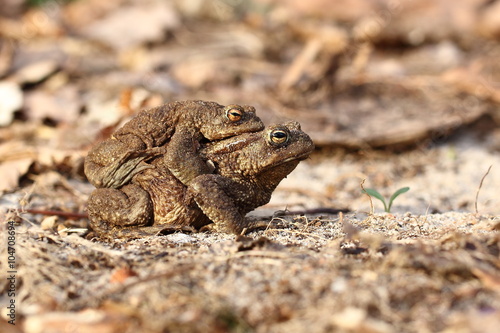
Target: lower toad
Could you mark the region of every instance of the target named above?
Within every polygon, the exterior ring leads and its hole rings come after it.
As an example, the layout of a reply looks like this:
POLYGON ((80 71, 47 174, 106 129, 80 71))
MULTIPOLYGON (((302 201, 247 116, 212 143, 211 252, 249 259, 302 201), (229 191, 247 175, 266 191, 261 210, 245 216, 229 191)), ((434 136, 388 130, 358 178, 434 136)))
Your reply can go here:
POLYGON ((119 189, 105 188, 98 188, 90 196, 88 206, 91 228, 100 235, 110 235, 114 237, 136 237, 155 234, 169 228, 191 227, 197 229, 210 224, 217 231, 227 232, 239 234, 246 229, 252 230, 256 225, 245 219, 245 215, 256 208, 269 202, 272 193, 276 187, 298 164, 302 160, 308 157, 315 147, 308 135, 301 130, 298 122, 289 122, 285 124, 271 126, 259 132, 243 134, 219 141, 205 144, 199 150, 200 157, 213 165, 214 174, 204 174, 197 177, 188 185, 182 183, 164 166, 164 159, 159 157, 149 162, 153 167, 136 174, 130 183, 119 189))

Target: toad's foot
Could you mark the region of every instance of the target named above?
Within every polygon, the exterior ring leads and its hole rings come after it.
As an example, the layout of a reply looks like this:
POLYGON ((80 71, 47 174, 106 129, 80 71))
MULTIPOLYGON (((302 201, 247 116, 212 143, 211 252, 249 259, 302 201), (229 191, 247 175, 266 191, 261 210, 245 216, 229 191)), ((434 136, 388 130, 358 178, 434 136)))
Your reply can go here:
POLYGON ((165 147, 155 147, 138 151, 129 151, 123 154, 108 165, 104 166, 101 166, 89 161, 86 166, 89 170, 95 170, 95 171, 90 180, 92 181, 93 185, 99 188, 118 188, 129 183, 134 176, 142 171, 154 167, 144 162, 158 156, 165 154, 165 147))

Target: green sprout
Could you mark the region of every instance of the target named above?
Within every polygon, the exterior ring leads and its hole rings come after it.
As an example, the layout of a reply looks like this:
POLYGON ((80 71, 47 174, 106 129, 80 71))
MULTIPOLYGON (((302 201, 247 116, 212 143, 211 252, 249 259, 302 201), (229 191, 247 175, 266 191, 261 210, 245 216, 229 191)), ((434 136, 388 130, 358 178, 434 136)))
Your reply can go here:
POLYGON ((67 3, 73 1, 73 0, 32 0, 28 0, 27 3, 29 7, 38 7, 46 5, 50 3, 55 3, 53 4, 59 5, 64 2, 65 3, 67 3))
POLYGON ((379 192, 374 189, 368 188, 369 189, 365 189, 362 191, 370 196, 378 199, 383 203, 385 212, 390 213, 390 210, 394 201, 399 195, 409 191, 410 187, 403 187, 393 193, 388 202, 388 206, 385 199, 379 192))

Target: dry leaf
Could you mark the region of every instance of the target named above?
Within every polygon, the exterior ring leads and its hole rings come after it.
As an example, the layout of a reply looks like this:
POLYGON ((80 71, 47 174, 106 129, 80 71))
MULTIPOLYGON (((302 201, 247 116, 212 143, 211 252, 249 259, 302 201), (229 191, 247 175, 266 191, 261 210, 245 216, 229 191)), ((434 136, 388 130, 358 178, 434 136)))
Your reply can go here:
POLYGON ((311 0, 307 1, 295 0, 258 0, 256 1, 264 4, 271 3, 282 6, 283 8, 296 15, 301 16, 326 17, 332 20, 345 21, 355 21, 377 10, 379 6, 378 1, 354 0, 338 0, 334 1, 326 0, 311 0))
POLYGON ((122 8, 118 9, 103 19, 91 24, 84 29, 83 33, 88 37, 93 38, 109 45, 118 50, 123 50, 129 48, 134 47, 146 42, 158 41, 163 39, 165 30, 174 28, 179 25, 179 19, 177 14, 167 2, 159 1, 155 3, 141 3, 134 6, 122 8))
POLYGON ((475 309, 470 311, 467 313, 454 313, 450 318, 450 323, 447 328, 440 332, 444 333, 468 332, 473 333, 497 333, 500 326, 500 311, 491 309, 492 310, 483 310, 475 309))
POLYGON ((500 37, 500 2, 497 1, 491 4, 487 7, 483 9, 483 12, 479 21, 479 29, 482 33, 488 37, 500 37))
POLYGON ((0 194, 13 189, 18 185, 19 178, 25 174, 28 170, 30 166, 33 162, 33 158, 25 158, 21 159, 3 162, 0 166, 0 194))
POLYGON ((58 216, 54 216, 56 215, 52 216, 45 217, 41 223, 41 226, 42 230, 48 230, 53 229, 55 225, 58 220, 58 216))
POLYGON ((478 268, 479 267, 473 267, 471 270, 474 275, 480 280, 485 287, 495 291, 500 292, 500 276, 499 274, 495 274, 495 272, 487 272, 486 270, 478 268))
POLYGON ((110 126, 115 125, 123 118, 124 114, 123 110, 119 108, 117 100, 113 100, 105 101, 95 99, 89 101, 87 105, 87 113, 82 117, 82 121, 97 127, 104 128, 110 126))
POLYGON ((8 141, 0 145, 0 193, 4 193, 5 191, 12 190, 18 185, 18 179, 27 172, 30 166, 36 159, 36 153, 33 148, 28 146, 21 142, 17 141, 8 141))
POLYGON ((125 321, 123 316, 98 310, 88 309, 78 312, 56 312, 48 313, 32 316, 26 319, 24 326, 25 332, 30 333, 40 333, 49 331, 55 333, 67 332, 68 327, 78 328, 77 331, 81 333, 92 333, 97 332, 106 333, 123 332, 128 331, 129 323, 125 321))
POLYGON ((15 50, 14 45, 8 42, 4 40, 5 41, 0 41, 0 77, 2 77, 8 73, 12 64, 15 50))
POLYGON ((23 101, 23 93, 18 84, 12 82, 6 81, 2 81, 0 84, 0 126, 5 126, 11 123, 13 119, 14 112, 20 109, 22 105, 23 101))
POLYGON ((363 309, 351 307, 348 307, 341 312, 333 315, 332 318, 332 322, 338 327, 344 329, 353 330, 359 327, 364 320, 366 319, 367 315, 366 311, 363 309))
POLYGON ((99 17, 101 17, 114 10, 118 7, 123 4, 123 0, 110 0, 106 1, 96 0, 83 0, 81 1, 71 1, 66 3, 62 10, 63 19, 65 24, 76 29, 90 24, 99 17))
POLYGON ((189 59, 178 64, 173 67, 172 72, 173 76, 180 82, 184 85, 191 88, 198 88, 205 84, 212 79, 216 77, 217 69, 217 60, 209 59, 205 57, 189 59))
POLYGON ((80 116, 81 103, 78 90, 75 86, 69 85, 55 91, 36 90, 30 93, 26 96, 26 112, 31 119, 41 120, 47 118, 51 119, 58 122, 69 123, 75 122, 80 116))
POLYGON ((13 79, 20 84, 30 84, 39 82, 45 79, 56 71, 58 67, 58 63, 54 60, 49 59, 36 62, 30 64, 25 66, 18 71, 14 74, 13 79))
POLYGON ((131 277, 137 276, 138 274, 130 268, 128 267, 121 267, 113 272, 110 278, 110 282, 113 283, 122 283, 126 280, 131 277))
MULTIPOLYGON (((22 333, 22 331, 19 327, 19 325, 13 325, 7 322, 6 320, 2 319, 0 321, 0 331, 3 333, 22 333)), ((9 320, 11 319, 9 318, 8 318, 9 320)))

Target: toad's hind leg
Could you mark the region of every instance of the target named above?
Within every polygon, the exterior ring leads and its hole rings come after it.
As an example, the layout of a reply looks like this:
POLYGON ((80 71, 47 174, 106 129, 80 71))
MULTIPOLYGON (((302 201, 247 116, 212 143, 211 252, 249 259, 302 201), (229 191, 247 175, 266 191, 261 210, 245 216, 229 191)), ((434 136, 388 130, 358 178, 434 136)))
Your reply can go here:
POLYGON ((120 189, 100 188, 93 191, 90 196, 88 202, 88 211, 90 222, 92 229, 99 233, 116 227, 137 226, 144 226, 152 223, 153 217, 153 204, 148 193, 136 184, 129 184, 120 189))

